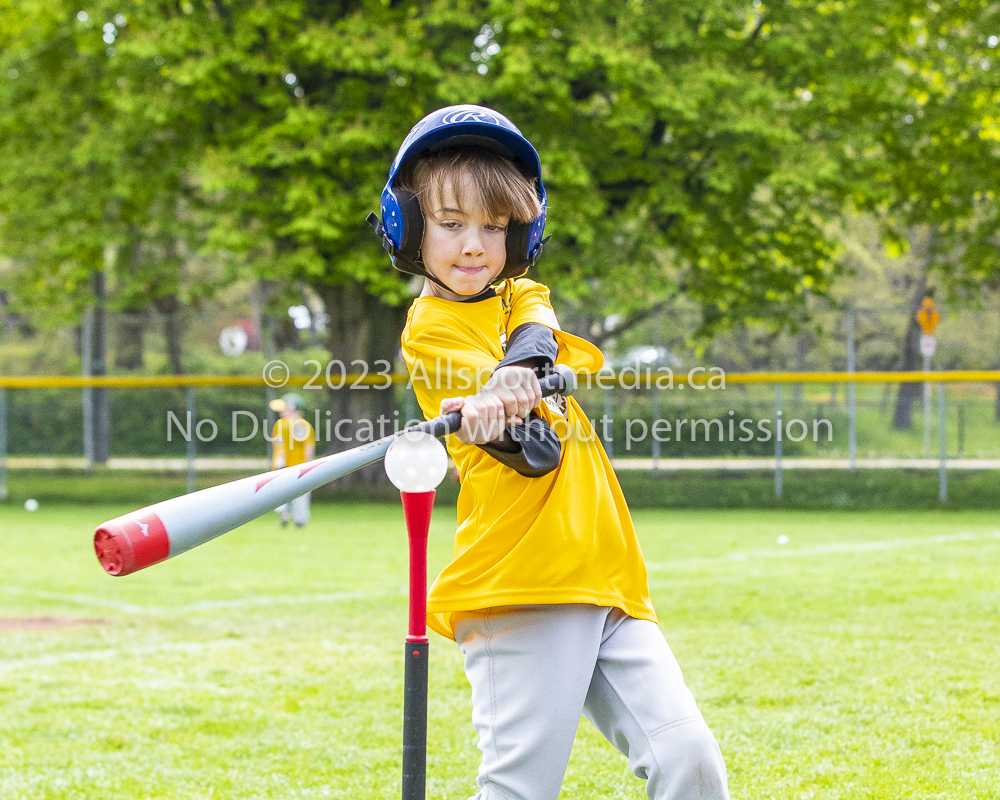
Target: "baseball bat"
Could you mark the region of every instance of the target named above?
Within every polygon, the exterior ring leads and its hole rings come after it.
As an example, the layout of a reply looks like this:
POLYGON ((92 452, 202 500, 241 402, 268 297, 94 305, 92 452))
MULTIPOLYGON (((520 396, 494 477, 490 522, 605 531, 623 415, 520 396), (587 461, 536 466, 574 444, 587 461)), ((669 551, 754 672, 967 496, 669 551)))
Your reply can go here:
MULTIPOLYGON (((107 573, 114 576, 124 576, 178 555, 247 523, 304 494, 381 459, 394 439, 409 431, 423 431, 440 438, 461 426, 461 412, 455 411, 409 427, 379 440, 302 464, 230 482, 164 501, 105 522, 95 530, 94 545, 98 560, 107 573)), ((540 380, 544 397, 559 393, 571 394, 577 385, 575 375, 568 366, 556 364, 552 373, 540 380)))

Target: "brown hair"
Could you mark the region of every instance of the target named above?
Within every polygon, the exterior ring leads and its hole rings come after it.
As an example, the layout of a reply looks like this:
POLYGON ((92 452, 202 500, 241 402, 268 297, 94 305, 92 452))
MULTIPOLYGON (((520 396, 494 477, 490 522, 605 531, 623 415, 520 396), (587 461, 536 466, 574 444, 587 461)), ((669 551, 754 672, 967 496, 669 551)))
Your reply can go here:
POLYGON ((465 208, 465 194, 471 189, 472 203, 482 209, 490 220, 506 217, 521 222, 530 222, 540 215, 541 208, 535 187, 535 181, 524 176, 511 161, 488 149, 472 146, 447 148, 416 159, 400 180, 399 185, 417 196, 422 211, 426 217, 430 210, 428 204, 440 199, 449 180, 460 207, 465 208))

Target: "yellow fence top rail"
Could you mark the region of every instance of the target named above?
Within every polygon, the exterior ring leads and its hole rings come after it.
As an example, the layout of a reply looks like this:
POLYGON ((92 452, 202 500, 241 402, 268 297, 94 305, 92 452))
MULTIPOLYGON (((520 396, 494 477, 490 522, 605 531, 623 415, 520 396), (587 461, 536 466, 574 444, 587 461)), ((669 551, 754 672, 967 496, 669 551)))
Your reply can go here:
MULTIPOLYGON (((948 371, 834 372, 779 372, 727 373, 724 377, 724 384, 847 383, 945 382, 1000 382, 1000 370, 960 370, 948 371)), ((265 387, 269 385, 261 376, 192 375, 188 376, 113 376, 93 377, 71 376, 38 376, 0 377, 0 388, 24 389, 31 388, 116 388, 139 387, 153 388, 223 386, 265 387)), ((626 371, 615 373, 609 371, 580 375, 581 387, 612 388, 617 386, 644 387, 668 377, 671 373, 654 371, 626 371)), ((336 381, 345 388, 407 383, 410 377, 405 374, 355 374, 336 381)), ((720 387, 721 375, 718 371, 696 369, 692 373, 672 372, 673 384, 720 387)), ((283 385, 274 387, 279 392, 292 387, 326 388, 325 381, 311 376, 292 376, 283 385)))
POLYGON ((867 383, 900 382, 1000 382, 1000 370, 956 370, 954 371, 898 371, 876 372, 782 372, 736 373, 726 375, 726 383, 867 383))
MULTIPOLYGON (((115 388, 137 387, 156 388, 216 386, 266 387, 271 385, 260 376, 191 375, 187 376, 104 376, 100 377, 56 376, 0 377, 0 388, 63 388, 98 387, 115 388)), ((409 376, 400 374, 386 375, 358 375, 346 375, 344 388, 355 386, 387 386, 389 381, 394 384, 405 383, 409 376)), ((295 387, 304 387, 307 383, 316 388, 326 388, 325 379, 315 379, 311 376, 292 376, 279 386, 273 386, 278 392, 295 387)), ((336 381, 342 381, 339 375, 336 381)))

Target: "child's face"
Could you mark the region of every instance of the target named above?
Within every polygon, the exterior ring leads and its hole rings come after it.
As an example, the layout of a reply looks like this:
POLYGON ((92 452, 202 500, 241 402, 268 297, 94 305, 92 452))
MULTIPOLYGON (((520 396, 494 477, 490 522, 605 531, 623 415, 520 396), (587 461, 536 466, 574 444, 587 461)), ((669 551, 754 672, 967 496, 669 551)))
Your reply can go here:
POLYGON ((425 226, 422 247, 423 261, 428 271, 455 291, 451 292, 427 280, 424 293, 455 300, 478 294, 494 280, 504 267, 506 256, 506 228, 509 218, 489 219, 479 207, 468 202, 476 194, 472 186, 465 186, 462 193, 467 201, 465 210, 460 208, 452 183, 447 180, 439 197, 431 199, 429 212, 425 215, 425 226))

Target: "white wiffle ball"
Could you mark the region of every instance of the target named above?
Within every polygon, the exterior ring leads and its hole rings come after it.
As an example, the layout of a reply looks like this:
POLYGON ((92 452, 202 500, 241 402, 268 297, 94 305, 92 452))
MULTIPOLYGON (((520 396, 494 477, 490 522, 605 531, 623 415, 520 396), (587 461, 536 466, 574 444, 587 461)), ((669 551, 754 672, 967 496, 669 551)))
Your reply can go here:
POLYGON ((421 432, 410 432, 400 435, 388 448, 384 461, 385 470, 390 480, 399 491, 412 492, 421 492, 433 490, 440 484, 446 475, 448 463, 446 450, 440 441, 429 434, 421 432))
POLYGON ((27 511, 32 512, 36 511, 38 509, 39 505, 38 501, 34 499, 29 499, 25 501, 24 506, 27 511))

